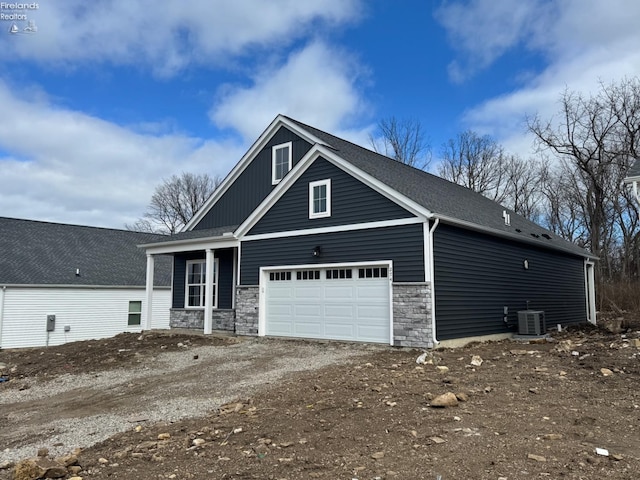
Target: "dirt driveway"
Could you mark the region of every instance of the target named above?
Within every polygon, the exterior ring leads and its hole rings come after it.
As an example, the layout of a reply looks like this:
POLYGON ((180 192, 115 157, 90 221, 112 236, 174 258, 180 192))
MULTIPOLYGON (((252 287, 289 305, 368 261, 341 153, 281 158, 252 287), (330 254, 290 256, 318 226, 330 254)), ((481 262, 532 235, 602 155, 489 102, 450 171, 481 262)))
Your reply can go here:
POLYGON ((0 463, 33 456, 38 449, 45 446, 52 455, 60 455, 78 447, 88 447, 137 424, 173 421, 203 416, 235 398, 251 396, 262 387, 279 382, 291 373, 312 370, 340 363, 353 356, 369 353, 376 347, 264 339, 219 337, 158 333, 122 334, 113 339, 83 342, 45 349, 31 349, 0 352, 0 362, 7 364, 8 377, 14 381, 0 384, 0 463), (11 364, 16 368, 10 373, 11 364))
MULTIPOLYGON (((629 325, 614 332, 588 326, 559 333, 540 343, 505 341, 432 352, 422 364, 415 363, 420 351, 348 344, 147 334, 50 348, 0 352, 0 363, 5 363, 12 381, 0 383, 0 459, 34 457, 39 446, 49 448, 35 465, 80 446, 94 445, 60 461, 70 466, 59 471, 67 479, 77 472, 82 479, 210 479, 443 480, 598 480, 603 479, 638 480, 640 467, 640 321, 637 315, 629 325), (450 406, 434 407, 444 395, 450 406)), ((0 479, 33 480, 41 476, 24 461, 20 476, 0 460, 0 479)))

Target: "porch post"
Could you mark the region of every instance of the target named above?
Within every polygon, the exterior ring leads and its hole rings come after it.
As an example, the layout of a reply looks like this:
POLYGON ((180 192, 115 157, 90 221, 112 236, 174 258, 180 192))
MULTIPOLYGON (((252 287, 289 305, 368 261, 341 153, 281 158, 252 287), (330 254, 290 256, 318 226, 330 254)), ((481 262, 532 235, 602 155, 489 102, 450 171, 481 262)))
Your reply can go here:
POLYGON ((150 330, 152 325, 152 317, 153 297, 154 275, 154 258, 152 254, 147 254, 146 287, 146 307, 144 321, 143 326, 143 330, 150 330))
POLYGON ((214 275, 214 249, 206 249, 205 286, 205 301, 204 324, 204 334, 211 334, 212 332, 213 289, 214 275))

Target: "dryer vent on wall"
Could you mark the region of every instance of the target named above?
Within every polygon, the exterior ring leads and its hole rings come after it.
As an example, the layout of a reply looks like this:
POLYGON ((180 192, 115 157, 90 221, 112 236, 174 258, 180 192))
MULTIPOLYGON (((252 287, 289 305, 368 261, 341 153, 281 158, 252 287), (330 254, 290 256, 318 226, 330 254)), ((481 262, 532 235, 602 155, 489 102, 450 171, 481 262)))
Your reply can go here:
POLYGON ((545 315, 544 311, 526 310, 522 311, 518 311, 518 333, 521 335, 543 335, 546 331, 545 315))

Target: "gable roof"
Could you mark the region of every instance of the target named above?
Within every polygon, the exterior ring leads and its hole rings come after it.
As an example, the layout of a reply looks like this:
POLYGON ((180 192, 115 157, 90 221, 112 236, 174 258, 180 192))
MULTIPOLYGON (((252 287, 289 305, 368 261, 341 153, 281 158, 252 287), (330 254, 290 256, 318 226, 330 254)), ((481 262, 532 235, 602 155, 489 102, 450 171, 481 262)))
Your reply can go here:
POLYGON ((332 149, 341 158, 420 205, 432 213, 434 217, 446 222, 470 228, 474 228, 550 248, 566 251, 583 256, 594 257, 584 249, 566 240, 478 193, 437 176, 402 163, 288 117, 283 117, 297 127, 304 130, 308 136, 317 138, 325 145, 332 149), (503 213, 506 209, 511 218, 510 225, 505 224, 503 213))
MULTIPOLYGON (((0 217, 0 285, 44 285, 107 286, 146 286, 146 253, 136 245, 159 240, 166 236, 139 232, 0 217), (81 275, 75 275, 78 268, 81 275)), ((169 286, 171 275, 171 257, 157 257, 155 264, 154 285, 159 286, 169 286)))

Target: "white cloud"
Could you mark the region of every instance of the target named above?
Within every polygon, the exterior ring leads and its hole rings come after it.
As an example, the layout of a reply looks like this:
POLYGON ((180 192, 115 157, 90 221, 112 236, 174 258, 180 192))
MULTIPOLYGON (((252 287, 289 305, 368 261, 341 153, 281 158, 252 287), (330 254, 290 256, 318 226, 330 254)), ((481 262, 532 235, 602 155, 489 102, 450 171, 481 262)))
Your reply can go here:
POLYGON ((171 133, 156 135, 135 133, 119 126, 85 114, 57 107, 42 98, 23 97, 0 81, 0 102, 6 115, 0 116, 0 145, 3 151, 12 153, 0 158, 0 215, 5 216, 119 227, 132 222, 142 214, 156 185, 164 178, 183 171, 225 175, 244 151, 241 145, 209 141, 171 133))
POLYGON ((354 20, 359 16, 360 0, 330 0, 310 1, 288 0, 186 0, 167 2, 158 2, 154 0, 114 0, 106 2, 88 2, 84 0, 67 0, 63 2, 40 2, 38 10, 28 12, 28 17, 36 21, 38 28, 37 35, 0 35, 0 49, 5 52, 11 51, 11 60, 24 59, 69 66, 84 62, 107 62, 151 68, 158 74, 171 75, 190 64, 217 65, 231 56, 247 53, 250 48, 264 48, 287 44, 308 34, 310 29, 318 30, 323 26, 333 26, 354 20))
MULTIPOLYGON (((497 2, 486 0, 475 0, 463 4, 459 3, 449 4, 438 14, 467 63, 467 69, 461 66, 455 80, 463 79, 479 68, 487 68, 500 56, 510 50, 522 47, 534 50, 542 56, 546 62, 538 73, 526 75, 526 80, 512 91, 486 101, 469 109, 463 120, 469 128, 495 136, 509 149, 525 156, 532 153, 532 138, 526 131, 525 117, 538 114, 544 119, 550 119, 558 112, 560 95, 567 89, 588 95, 598 89, 600 82, 609 83, 627 77, 640 75, 640 31, 635 23, 640 16, 640 3, 621 0, 602 2, 595 0, 557 0, 552 2, 508 0, 497 2), (503 13, 511 9, 517 12, 511 20, 503 13), (493 37, 498 26, 504 33, 493 37), (454 21, 454 15, 458 16, 458 25, 454 21)), ((515 79, 521 72, 511 72, 515 79)))
MULTIPOLYGON (((362 72, 355 59, 346 53, 332 49, 322 42, 314 42, 300 50, 291 53, 284 64, 263 68, 256 72, 249 87, 238 87, 228 86, 222 90, 218 101, 210 112, 211 119, 219 127, 232 128, 240 132, 247 141, 255 139, 277 114, 285 114, 316 127, 338 133, 344 125, 364 112, 367 108, 357 89, 358 79, 362 72)), ((359 133, 351 132, 352 136, 357 137, 359 133)))

